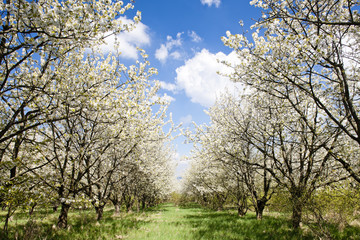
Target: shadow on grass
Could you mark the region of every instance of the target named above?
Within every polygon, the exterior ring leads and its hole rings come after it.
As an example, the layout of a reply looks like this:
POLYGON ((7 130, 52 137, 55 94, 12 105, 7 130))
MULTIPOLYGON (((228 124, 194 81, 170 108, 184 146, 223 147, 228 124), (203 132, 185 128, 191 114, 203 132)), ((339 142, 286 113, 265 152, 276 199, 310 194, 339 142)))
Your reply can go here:
MULTIPOLYGON (((38 212, 34 218, 37 221, 28 221, 24 215, 17 215, 21 220, 13 221, 10 227, 10 235, 6 238, 0 228, 0 240, 11 239, 26 239, 30 240, 35 239, 83 240, 88 239, 123 239, 131 235, 133 231, 150 231, 144 233, 144 237, 148 234, 161 230, 165 230, 161 239, 199 239, 203 240, 208 239, 218 239, 225 240, 232 239, 236 240, 255 239, 277 239, 281 240, 296 239, 316 239, 308 232, 293 230, 289 221, 284 217, 264 216, 263 221, 258 221, 252 212, 243 217, 239 217, 233 211, 229 212, 217 212, 200 208, 196 204, 178 208, 171 204, 164 204, 150 209, 142 213, 122 213, 116 217, 113 210, 105 211, 103 220, 99 223, 96 220, 96 215, 93 210, 72 211, 69 215, 69 229, 60 230, 53 227, 56 224, 58 213, 54 213, 46 215, 45 212, 38 212), (174 233, 180 237, 174 238, 174 233), (171 237, 167 235, 170 231, 171 237), (173 229, 171 225, 175 226, 173 229)), ((334 239, 360 239, 353 236, 359 236, 359 228, 346 227, 341 233, 337 232, 334 226, 334 232, 340 235, 334 235, 334 239)))
POLYGON ((149 213, 158 212, 164 212, 169 211, 168 208, 173 206, 173 204, 168 203, 162 204, 152 207, 149 207, 142 211, 145 212, 151 212, 149 213))
POLYGON ((179 205, 179 208, 182 209, 194 209, 201 208, 203 207, 199 204, 194 202, 192 202, 188 203, 179 205))
POLYGON ((234 214, 230 214, 226 212, 214 212, 206 211, 198 215, 190 215, 186 216, 188 222, 194 230, 193 239, 238 239, 236 240, 245 239, 310 239, 314 239, 314 237, 309 235, 304 234, 299 231, 293 230, 291 228, 289 222, 283 219, 279 219, 265 216, 262 221, 258 221, 254 215, 247 215, 244 217, 239 217, 234 214))
POLYGON ((57 229, 55 226, 57 221, 58 213, 53 214, 44 220, 39 220, 39 218, 35 221, 27 219, 10 224, 9 234, 7 237, 1 227, 0 232, 0 240, 15 239, 27 239, 25 240, 40 239, 78 240, 97 239, 121 239, 130 231, 138 229, 143 225, 148 223, 145 216, 142 216, 142 213, 134 213, 120 214, 118 217, 113 215, 114 211, 105 211, 103 220, 98 223, 96 220, 96 214, 91 211, 75 211, 68 215, 68 223, 69 227, 66 229, 57 229))
MULTIPOLYGON (((360 227, 356 226, 346 225, 343 229, 339 230, 339 226, 336 224, 332 223, 328 223, 320 227, 320 225, 315 223, 309 223, 309 225, 308 226, 314 230, 319 234, 321 234, 318 236, 324 236, 324 231, 326 236, 331 235, 331 239, 335 239, 354 240, 360 240, 360 227)), ((322 238, 326 239, 325 237, 322 238)))

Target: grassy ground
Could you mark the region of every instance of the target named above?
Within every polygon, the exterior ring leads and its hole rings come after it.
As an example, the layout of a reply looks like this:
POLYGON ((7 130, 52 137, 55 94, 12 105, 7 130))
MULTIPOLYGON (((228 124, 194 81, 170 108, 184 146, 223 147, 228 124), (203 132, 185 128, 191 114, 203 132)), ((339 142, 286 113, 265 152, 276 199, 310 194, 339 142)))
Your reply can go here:
MULTIPOLYGON (((277 217, 265 216, 263 221, 257 221, 254 214, 248 214, 246 217, 240 218, 233 212, 216 212, 203 209, 195 206, 184 208, 176 207, 171 204, 166 204, 142 213, 131 213, 114 216, 113 211, 109 210, 105 212, 103 221, 98 224, 95 220, 95 215, 93 211, 74 211, 69 214, 69 222, 70 228, 65 230, 59 230, 52 227, 56 223, 57 215, 44 211, 39 211, 35 213, 34 220, 30 221, 25 213, 17 213, 12 220, 10 227, 10 235, 6 238, 0 230, 0 239, 65 239, 69 240, 92 239, 125 239, 132 240, 137 239, 142 240, 147 239, 162 240, 219 239, 223 240, 230 239, 315 239, 309 232, 292 231, 289 222, 282 217, 277 217)), ((360 233, 360 229, 351 229, 344 231, 338 235, 338 239, 360 239, 354 232, 360 233)), ((0 218, 4 217, 5 212, 0 212, 0 218)), ((4 226, 1 218, 0 228, 4 226)))
POLYGON ((257 221, 254 214, 250 214, 243 218, 239 218, 236 214, 232 214, 227 212, 217 212, 206 210, 199 208, 178 208, 171 205, 166 205, 163 209, 150 217, 151 220, 148 224, 141 226, 140 231, 133 231, 128 235, 128 239, 151 239, 155 240, 180 239, 238 239, 236 240, 245 239, 314 239, 310 236, 306 237, 299 233, 291 230, 290 225, 282 219, 278 219, 271 217, 265 217, 262 222, 257 221))

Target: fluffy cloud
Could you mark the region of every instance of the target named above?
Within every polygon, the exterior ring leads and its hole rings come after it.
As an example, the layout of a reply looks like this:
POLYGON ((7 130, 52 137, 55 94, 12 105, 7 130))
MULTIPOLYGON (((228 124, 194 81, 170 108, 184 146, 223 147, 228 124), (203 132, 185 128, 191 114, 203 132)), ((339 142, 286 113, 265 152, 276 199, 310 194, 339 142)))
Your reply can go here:
POLYGON ((198 42, 202 41, 201 37, 194 31, 190 31, 189 33, 188 31, 188 34, 191 38, 193 42, 198 42))
MULTIPOLYGON (((104 44, 100 46, 100 50, 105 53, 115 52, 117 50, 121 52, 121 56, 125 58, 132 59, 138 59, 138 52, 137 47, 142 47, 150 44, 150 37, 148 33, 148 27, 142 23, 140 21, 133 30, 129 32, 123 32, 115 36, 114 35, 107 37, 104 44)), ((121 17, 124 24, 132 24, 133 21, 124 17, 121 17)))
POLYGON ((221 2, 221 0, 201 0, 201 3, 204 5, 208 5, 209 7, 213 5, 216 5, 214 6, 219 7, 221 2))
POLYGON ((213 54, 204 48, 202 51, 197 53, 193 58, 186 61, 184 65, 176 69, 177 76, 176 79, 176 83, 180 89, 184 89, 186 95, 190 98, 192 102, 198 103, 205 107, 211 106, 225 89, 231 90, 237 87, 241 89, 241 84, 231 82, 228 78, 220 75, 217 73, 230 73, 231 69, 218 61, 225 61, 235 63, 238 61, 235 53, 233 52, 228 55, 221 52, 213 54))
POLYGON ((184 116, 180 118, 180 122, 184 125, 188 125, 192 123, 192 115, 189 114, 189 115, 184 116))
POLYGON ((164 63, 168 58, 168 57, 172 57, 174 59, 179 59, 181 56, 181 54, 177 51, 170 52, 172 51, 174 47, 178 47, 182 45, 182 41, 181 36, 183 33, 177 33, 177 35, 175 39, 174 40, 171 36, 167 36, 167 40, 165 44, 161 44, 160 48, 156 50, 155 55, 156 59, 164 63))
POLYGON ((161 96, 161 98, 162 100, 167 102, 170 103, 176 100, 174 99, 176 98, 172 98, 174 97, 167 95, 165 92, 163 96, 161 96))
POLYGON ((170 57, 172 57, 174 59, 179 60, 181 57, 181 53, 178 51, 173 51, 175 52, 170 53, 170 57))
POLYGON ((160 85, 161 88, 172 92, 175 93, 177 92, 178 88, 176 84, 168 83, 163 81, 159 81, 160 85))
POLYGON ((173 97, 165 93, 162 95, 160 95, 156 94, 156 95, 152 97, 152 101, 160 101, 168 103, 170 103, 177 100, 173 97))
POLYGON ((159 49, 156 50, 155 55, 156 59, 158 59, 160 61, 165 61, 167 58, 169 54, 168 51, 167 47, 163 44, 162 44, 159 49))

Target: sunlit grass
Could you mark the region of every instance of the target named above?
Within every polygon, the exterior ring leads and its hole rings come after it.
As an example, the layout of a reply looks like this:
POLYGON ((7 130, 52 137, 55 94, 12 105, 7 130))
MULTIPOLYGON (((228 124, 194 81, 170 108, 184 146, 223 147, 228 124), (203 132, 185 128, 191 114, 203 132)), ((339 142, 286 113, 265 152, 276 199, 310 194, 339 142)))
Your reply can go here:
POLYGON ((30 220, 26 213, 19 212, 14 215, 9 226, 9 235, 6 237, 2 229, 3 229, 5 212, 0 212, 0 216, 1 220, 0 225, 0 239, 52 239, 67 240, 108 239, 120 239, 129 232, 138 229, 140 225, 146 223, 145 219, 148 213, 123 213, 115 217, 112 210, 108 210, 104 212, 104 219, 98 224, 96 220, 96 215, 93 210, 75 211, 70 212, 68 218, 68 223, 69 227, 66 229, 58 229, 55 227, 59 212, 53 213, 51 211, 47 212, 43 211, 36 211, 30 220))
MULTIPOLYGON (((54 227, 57 221, 58 213, 54 213, 50 210, 43 210, 35 212, 30 222, 26 212, 19 212, 15 214, 10 224, 10 235, 6 238, 0 229, 0 239, 64 239, 70 240, 101 239, 118 239, 141 240, 146 239, 167 240, 200 239, 219 239, 223 240, 230 239, 315 239, 311 232, 300 230, 296 231, 292 229, 289 220, 281 215, 274 216, 265 214, 263 221, 256 220, 255 214, 249 213, 244 217, 238 217, 235 211, 230 211, 220 212, 207 210, 197 206, 177 207, 171 204, 165 204, 141 213, 123 213, 118 216, 114 216, 113 211, 108 209, 104 213, 104 219, 99 223, 96 222, 96 217, 93 210, 73 211, 69 214, 69 228, 64 230, 59 230, 54 227)), ((360 239, 360 228, 348 227, 339 233, 334 227, 334 239, 360 239)), ((0 212, 1 221, 0 226, 2 229, 5 212, 0 212)))

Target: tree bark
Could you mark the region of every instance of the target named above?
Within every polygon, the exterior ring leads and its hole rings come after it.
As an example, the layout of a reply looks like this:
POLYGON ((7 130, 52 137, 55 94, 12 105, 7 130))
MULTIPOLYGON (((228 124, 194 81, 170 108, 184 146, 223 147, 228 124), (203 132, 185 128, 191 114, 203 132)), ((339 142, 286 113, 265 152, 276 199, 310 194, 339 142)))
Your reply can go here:
POLYGON ((263 214, 264 208, 265 210, 266 202, 269 200, 265 198, 261 198, 263 199, 257 200, 257 205, 255 209, 256 210, 256 214, 257 220, 262 220, 263 214))
POLYGON ((119 215, 122 203, 123 202, 119 201, 119 198, 115 197, 111 197, 109 198, 112 203, 114 207, 114 212, 115 210, 114 214, 116 215, 119 215))
POLYGON ((120 204, 114 204, 115 214, 116 215, 118 215, 120 212, 120 204))
POLYGON ((96 207, 95 208, 97 216, 97 221, 101 221, 103 217, 104 206, 106 205, 100 205, 96 207))
POLYGON ((247 211, 247 209, 242 206, 238 206, 237 212, 238 210, 238 216, 245 216, 245 215, 247 211))
POLYGON ((296 201, 293 203, 292 216, 292 225, 294 229, 298 229, 300 226, 301 221, 302 217, 302 203, 300 201, 296 201))
POLYGON ((12 205, 10 204, 9 208, 8 206, 8 211, 6 215, 4 226, 4 231, 7 236, 8 232, 8 225, 10 217, 11 217, 12 205))
POLYGON ((34 203, 31 207, 29 211, 29 216, 32 216, 33 212, 34 212, 35 208, 37 205, 37 203, 34 203))
POLYGON ((132 210, 132 206, 133 208, 134 201, 131 196, 128 196, 124 198, 125 205, 126 207, 126 212, 131 212, 132 210))
POLYGON ((245 215, 247 212, 248 208, 247 201, 247 197, 244 195, 238 195, 237 198, 237 208, 238 216, 245 216, 245 215))
POLYGON ((145 198, 142 198, 141 203, 141 208, 143 211, 146 207, 146 202, 145 198))
POLYGON ((140 200, 136 200, 136 208, 137 212, 140 212, 140 200))
POLYGON ((68 212, 70 208, 70 204, 62 203, 61 205, 61 209, 60 214, 58 220, 57 227, 63 229, 65 229, 67 226, 67 222, 68 212))
POLYGON ((241 202, 238 206, 237 210, 238 214, 238 216, 245 216, 245 213, 246 215, 248 209, 247 208, 247 204, 243 202, 241 202))

